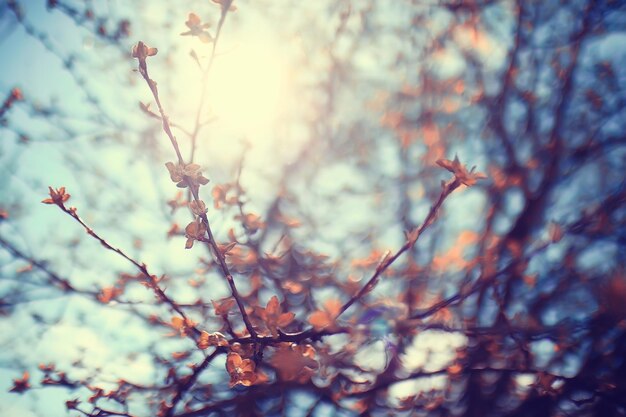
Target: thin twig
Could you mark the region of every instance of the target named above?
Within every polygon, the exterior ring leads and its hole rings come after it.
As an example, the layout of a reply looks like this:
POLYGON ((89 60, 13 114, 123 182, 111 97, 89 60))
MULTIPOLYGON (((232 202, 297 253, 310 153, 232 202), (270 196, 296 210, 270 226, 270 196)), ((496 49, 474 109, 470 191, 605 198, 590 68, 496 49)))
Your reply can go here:
POLYGON ((179 386, 177 391, 173 398, 169 409, 165 417, 169 417, 173 416, 176 407, 178 403, 182 400, 184 396, 193 386, 200 375, 220 353, 224 353, 222 349, 216 349, 213 353, 205 357, 203 361, 199 365, 194 368, 193 373, 189 377, 185 378, 179 386))
MULTIPOLYGON (((257 338, 258 335, 250 320, 229 268, 226 263, 225 256, 221 251, 214 237, 208 218, 204 212, 199 216, 207 231, 208 243, 213 252, 222 272, 228 283, 233 297, 236 301, 244 323, 248 332, 253 338, 257 338)), ((166 115, 160 100, 156 83, 150 78, 145 60, 140 60, 138 68, 140 73, 148 85, 157 104, 161 117, 163 129, 170 141, 173 147, 180 165, 185 166, 186 164, 183 158, 177 141, 171 130, 169 119, 166 115)), ((200 201, 197 188, 191 179, 185 176, 183 181, 191 191, 193 197, 196 202, 200 201)), ((222 17, 220 21, 220 30, 226 17, 228 7, 223 6, 222 13, 222 17)), ((216 42, 214 42, 214 51, 216 47, 216 42)))
POLYGON ((338 317, 351 307, 351 306, 367 293, 373 289, 376 284, 377 280, 401 255, 412 247, 429 225, 433 223, 445 199, 457 188, 462 184, 458 179, 455 178, 442 186, 442 190, 436 202, 431 207, 429 212, 421 226, 409 233, 409 237, 405 243, 395 254, 386 257, 380 262, 371 278, 367 282, 364 286, 341 307, 338 317))
POLYGON ((70 216, 82 226, 88 234, 98 241, 102 246, 122 257, 135 266, 146 278, 147 286, 153 289, 158 299, 164 302, 183 318, 185 325, 193 331, 196 335, 201 333, 196 327, 191 325, 191 321, 177 303, 167 296, 164 291, 158 284, 158 278, 149 271, 147 265, 139 262, 129 256, 119 248, 114 247, 84 222, 78 215, 75 208, 68 208, 62 203, 55 204, 63 211, 70 216))

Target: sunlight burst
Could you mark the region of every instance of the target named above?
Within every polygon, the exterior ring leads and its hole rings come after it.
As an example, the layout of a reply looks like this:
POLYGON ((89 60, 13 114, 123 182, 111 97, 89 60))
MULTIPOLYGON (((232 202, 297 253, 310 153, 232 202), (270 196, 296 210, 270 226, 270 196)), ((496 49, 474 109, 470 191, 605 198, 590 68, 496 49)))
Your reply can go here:
POLYGON ((253 138, 263 138, 269 136, 275 125, 287 112, 290 89, 290 74, 285 52, 277 43, 268 38, 245 39, 232 49, 217 56, 211 76, 207 97, 209 105, 219 124, 229 131, 253 138))

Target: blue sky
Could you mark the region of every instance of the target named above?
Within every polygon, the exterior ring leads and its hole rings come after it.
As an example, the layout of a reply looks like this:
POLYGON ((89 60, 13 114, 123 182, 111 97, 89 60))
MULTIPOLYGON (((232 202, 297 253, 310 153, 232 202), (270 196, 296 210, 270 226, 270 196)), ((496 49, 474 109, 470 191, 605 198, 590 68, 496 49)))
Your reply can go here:
MULTIPOLYGON (((164 238, 173 220, 185 226, 186 213, 170 214, 165 202, 176 194, 164 164, 175 158, 158 122, 142 113, 138 102, 152 103, 149 90, 137 72, 129 49, 139 39, 160 50, 148 60, 151 77, 158 83, 166 111, 176 123, 192 127, 201 93, 200 74, 189 54, 191 48, 205 61, 211 46, 181 35, 189 12, 195 12, 215 27, 220 9, 208 1, 191 2, 190 7, 179 7, 169 2, 94 2, 95 13, 132 21, 132 34, 117 47, 107 45, 56 10, 47 11, 43 0, 23 1, 27 25, 37 32, 29 36, 6 7, 0 17, 0 95, 17 86, 27 99, 10 110, 8 128, 0 130, 0 208, 8 209, 12 221, 0 223, 0 233, 32 256, 48 260, 52 267, 84 289, 95 290, 114 283, 118 273, 131 271, 130 266, 86 237, 78 225, 54 207, 40 204, 49 186, 66 186, 80 215, 108 239, 159 272, 176 278, 168 289, 179 302, 193 302, 198 295, 186 282, 203 274, 196 270, 200 252, 184 250, 184 237, 164 238), (86 101, 86 91, 98 98, 100 110, 86 101), (29 136, 30 144, 18 143, 21 132, 29 136), (47 118, 40 115, 50 108, 55 114, 47 118), (73 61, 71 73, 63 65, 73 61), (35 38, 45 33, 44 43, 35 38)), ((319 88, 329 74, 329 43, 333 38, 337 12, 325 17, 333 2, 290 2, 296 13, 269 3, 240 1, 238 11, 228 18, 207 87, 207 104, 200 118, 209 122, 199 139, 197 158, 212 183, 203 191, 218 239, 226 240, 230 228, 241 229, 231 214, 212 208, 210 187, 235 179, 237 165, 247 148, 241 182, 247 192, 246 211, 263 213, 280 189, 285 170, 303 153, 307 163, 293 175, 294 204, 284 204, 284 212, 302 220, 303 226, 292 233, 309 249, 334 254, 351 277, 362 280, 364 273, 350 270, 350 259, 367 257, 373 246, 392 249, 402 245, 405 232, 395 218, 399 197, 392 183, 401 171, 394 134, 380 127, 380 121, 394 103, 387 92, 417 85, 419 58, 413 45, 401 43, 392 31, 365 39, 366 47, 358 46, 342 80, 333 110, 321 121, 317 120, 328 106, 319 88), (332 155, 334 143, 354 137, 369 146, 344 147, 345 155, 332 155), (396 67, 394 51, 403 50, 415 64, 396 67), (377 168, 375 173, 360 169, 361 155, 377 168)), ((78 296, 61 296, 27 283, 34 276, 14 274, 24 264, 1 252, 0 273, 15 278, 1 283, 1 290, 26 292, 30 300, 18 306, 12 315, 0 318, 0 409, 3 417, 65 416, 63 401, 72 397, 60 389, 36 389, 20 397, 6 392, 25 368, 36 376, 36 365, 53 361, 77 378, 88 376, 89 369, 101 369, 93 383, 112 384, 120 377, 142 384, 164 377, 155 369, 148 348, 165 355, 189 347, 189 341, 168 337, 127 313, 125 305, 102 306, 78 296)), ((501 72, 511 41, 512 14, 509 1, 486 12, 491 31, 477 34, 461 26, 425 65, 441 79, 462 77, 468 69, 462 54, 472 49, 488 74, 501 72)), ((456 192, 446 203, 445 223, 423 239, 425 249, 434 241, 445 252, 463 231, 479 229, 485 208, 486 193, 479 187, 456 192)), ((453 111, 470 134, 451 143, 445 158, 458 153, 462 161, 487 172, 490 156, 479 133, 486 117, 463 94, 453 111)), ((458 335, 444 337, 434 331, 415 338, 408 361, 413 367, 444 365, 465 339, 458 335)), ((586 63, 607 60, 624 63, 623 32, 595 39, 582 54, 586 63)), ((418 223, 430 208, 430 192, 447 173, 410 183, 410 194, 415 204, 409 216, 418 223)), ((592 172, 555 202, 554 218, 567 217, 572 205, 585 206, 578 199, 581 187, 592 189, 599 176, 592 172)), ((402 5, 388 0, 372 24, 392 28, 410 24, 402 5)), ((450 12, 433 10, 431 18, 421 29, 434 38, 451 20, 450 12)), ((361 352, 361 359, 378 367, 387 346, 380 340, 361 352)), ((228 296, 228 288, 216 274, 209 274, 211 299, 228 296)), ((396 386, 399 395, 446 382, 442 379, 396 386)), ((130 300, 150 302, 153 295, 137 284, 126 292, 130 300)), ((504 198, 509 216, 521 208, 520 196, 513 191, 504 198)), ((332 47, 339 57, 350 56, 352 44, 345 40, 332 47)), ((216 361, 205 378, 223 377, 223 361, 216 361)), ((175 131, 185 156, 191 146, 182 131, 175 131)), ((604 127, 620 132, 624 120, 618 115, 604 127)), ((415 171, 424 168, 420 151, 411 153, 415 171)), ((507 231, 511 219, 504 215, 495 228, 507 231)), ((396 294, 393 284, 381 283, 381 294, 396 294)), ((588 262, 594 267, 604 259, 592 254, 588 262)), ((171 314, 164 309, 154 309, 165 320, 171 314)), ((554 346, 540 345, 536 350, 549 352, 554 346)), ((454 289, 454 279, 443 287, 454 289)))

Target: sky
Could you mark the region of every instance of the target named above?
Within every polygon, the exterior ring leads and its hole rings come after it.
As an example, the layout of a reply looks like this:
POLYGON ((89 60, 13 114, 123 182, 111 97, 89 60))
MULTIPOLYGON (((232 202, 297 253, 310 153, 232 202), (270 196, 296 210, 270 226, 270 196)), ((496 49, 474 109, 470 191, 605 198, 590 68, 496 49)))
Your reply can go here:
MULTIPOLYGON (((31 253, 51 262, 60 271, 85 288, 95 289, 112 281, 108 270, 128 271, 128 266, 114 256, 103 252, 96 243, 77 238, 83 232, 56 210, 40 204, 48 185, 67 187, 80 214, 113 243, 129 249, 156 271, 185 274, 191 259, 178 238, 164 244, 148 237, 164 233, 162 201, 169 182, 162 166, 173 157, 166 146, 150 143, 138 159, 136 150, 146 141, 166 141, 155 122, 141 113, 138 104, 152 101, 129 56, 130 46, 139 39, 159 49, 157 56, 149 59, 150 76, 157 81, 169 116, 184 126, 193 122, 201 92, 200 74, 189 55, 191 49, 202 59, 210 53, 210 46, 189 37, 180 37, 188 12, 215 17, 216 9, 198 1, 198 9, 185 10, 153 2, 95 2, 94 10, 132 19, 132 35, 118 48, 108 46, 58 12, 46 9, 43 1, 23 2, 29 35, 6 8, 0 21, 2 69, 0 91, 7 91, 17 85, 34 104, 34 109, 18 105, 11 114, 11 123, 26 132, 33 142, 27 146, 8 140, 15 132, 1 131, 8 145, 2 148, 2 171, 8 180, 0 184, 3 201, 21 205, 17 225, 1 226, 0 232, 13 238, 31 253), (90 117, 102 118, 105 113, 124 133, 125 126, 137 133, 120 135, 109 124, 90 121, 90 117), (37 109, 53 108, 61 114, 46 121, 32 115, 37 109), (97 97, 99 109, 84 102, 88 91, 97 97), (72 61, 73 70, 69 73, 63 65, 72 61), (128 214, 127 205, 136 211, 128 214)), ((327 65, 327 56, 304 34, 290 32, 289 22, 283 27, 261 13, 247 12, 248 3, 241 1, 240 10, 228 18, 208 82, 206 111, 200 118, 211 120, 209 133, 201 137, 203 153, 197 156, 215 184, 233 177, 235 166, 246 146, 246 166, 241 180, 249 191, 250 207, 261 210, 269 203, 284 165, 292 163, 304 147, 311 146, 310 133, 300 121, 313 118, 320 105, 310 91, 319 79, 314 67, 327 65)), ((73 377, 88 376, 87 369, 102 369, 96 382, 107 386, 121 377, 137 383, 148 383, 158 378, 147 350, 156 339, 153 331, 115 306, 95 310, 92 302, 74 296, 51 299, 48 293, 34 289, 31 294, 39 294, 6 319, 0 319, 0 346, 4 346, 3 365, 5 377, 0 378, 0 410, 4 417, 66 415, 59 389, 36 389, 22 396, 6 393, 21 370, 54 361, 61 368, 72 368, 73 377), (18 335, 12 330, 17 324, 21 330, 18 335)), ((367 190, 369 179, 356 174, 350 164, 338 160, 316 173, 309 200, 311 215, 320 219, 318 226, 322 239, 308 242, 312 248, 323 250, 345 240, 346 232, 362 230, 377 214, 358 198, 344 198, 341 203, 325 209, 315 200, 337 196, 346 188, 367 190)), ((416 338, 406 365, 417 368, 427 363, 433 369, 448 362, 465 339, 431 332, 416 338)), ((463 71, 464 63, 454 45, 442 51, 435 61, 441 77, 453 77, 463 71)), ((355 55, 363 82, 379 83, 380 54, 366 52, 355 55)), ((480 54, 489 54, 494 69, 503 62, 506 44, 487 38, 480 40, 480 54)), ((384 339, 363 350, 360 359, 376 368, 384 364, 386 346, 384 339)), ((338 130, 349 119, 361 116, 362 108, 343 99, 333 120, 338 130)), ((397 385, 394 390, 397 396, 445 384, 445 377, 397 385)), ((463 200, 450 201, 450 209, 479 210, 483 203, 480 194, 467 191, 463 200)), ((181 285, 170 290, 179 302, 193 302, 195 293, 181 285)), ((400 246, 403 233, 394 228, 380 238, 382 244, 400 246)), ((381 151, 381 162, 389 173, 398 172, 394 154, 381 151)), ((223 236, 233 223, 215 213, 217 234, 223 236)), ((472 218, 460 215, 452 229, 460 232, 473 224, 472 218)), ((165 339, 157 347, 167 353, 186 342, 165 339)), ((148 301, 151 295, 142 288, 129 289, 132 299, 148 301)), ((435 15, 430 23, 433 33, 445 24, 446 15, 435 15)), ((312 21, 323 37, 332 35, 331 25, 312 21)), ((228 295, 224 283, 215 283, 212 295, 216 298, 228 295)), ((313 16, 321 11, 312 3, 299 12, 313 16)), ((4 272, 22 265, 18 262, 3 262, 4 272)), ((399 16, 390 2, 390 23, 399 16)), ((461 47, 468 34, 460 32, 456 35, 461 47)), ((424 217, 428 206, 423 206, 415 217, 424 217)), ((224 364, 218 360, 212 367, 220 371, 224 364)), ((381 48, 394 39, 380 39, 381 48)), ((190 146, 181 139, 184 153, 190 146)), ((354 254, 360 254, 357 240, 354 254)))
MULTIPOLYGON (((10 129, 0 129, 0 205, 8 207, 13 222, 0 225, 0 236, 9 237, 24 250, 45 260, 86 289, 96 289, 111 283, 116 275, 102 271, 128 272, 128 265, 83 237, 84 232, 57 209, 40 204, 50 186, 66 186, 81 216, 109 239, 161 273, 195 278, 193 264, 197 256, 183 249, 184 238, 153 239, 165 235, 172 218, 163 202, 174 196, 164 163, 175 159, 159 124, 141 112, 138 102, 151 103, 151 94, 135 69, 136 62, 130 57, 130 46, 140 39, 160 52, 148 60, 151 77, 157 80, 167 114, 181 125, 192 126, 202 91, 199 85, 201 75, 189 54, 192 49, 203 60, 210 54, 211 46, 190 37, 181 37, 190 11, 210 20, 214 31, 218 8, 208 2, 195 2, 191 11, 160 1, 93 1, 97 15, 110 13, 133 22, 131 36, 118 47, 108 46, 58 11, 46 9, 44 0, 23 1, 26 25, 17 24, 13 13, 0 4, 0 95, 18 86, 29 100, 10 110, 10 129), (86 102, 87 92, 99 98, 97 106, 86 102), (23 132, 31 139, 27 146, 16 139, 23 132), (49 107, 57 113, 47 118, 40 117, 49 107)), ((228 18, 208 82, 206 107, 200 118, 208 122, 197 158, 214 185, 230 181, 237 175, 237 164, 244 156, 246 164, 240 178, 248 193, 247 209, 262 213, 278 190, 283 168, 296 162, 299 154, 316 155, 311 177, 300 178, 302 212, 296 214, 311 217, 321 237, 308 239, 310 229, 302 228, 308 246, 321 252, 345 242, 354 257, 367 255, 358 233, 396 208, 393 194, 378 205, 364 204, 358 193, 370 188, 371 178, 355 170, 351 154, 342 159, 318 151, 327 147, 323 132, 312 132, 309 126, 325 103, 315 92, 330 60, 326 50, 315 46, 333 37, 333 22, 312 18, 307 32, 296 31, 298 19, 278 20, 271 4, 260 2, 256 11, 252 2, 241 1, 237 12, 228 18), (331 200, 348 188, 358 191, 328 205, 319 201, 331 200)), ((76 296, 51 298, 50 292, 24 285, 32 298, 8 317, 0 317, 0 393, 0 412, 3 417, 58 416, 66 414, 60 389, 38 389, 21 396, 6 392, 23 369, 54 361, 79 376, 88 369, 102 369, 98 382, 112 384, 122 375, 136 383, 148 383, 159 377, 146 350, 153 347, 169 353, 188 342, 156 334, 118 305, 94 308, 94 303, 76 296)), ((380 119, 384 112, 374 106, 382 87, 409 85, 415 75, 381 70, 395 58, 384 53, 398 38, 388 34, 371 40, 372 48, 363 48, 354 55, 355 67, 348 72, 355 82, 338 99, 328 124, 339 133, 366 112, 380 119)), ((494 8, 488 18, 494 22, 492 33, 473 33, 467 27, 455 30, 450 44, 443 47, 429 64, 442 79, 461 75, 468 69, 461 53, 471 46, 490 72, 501 71, 511 40, 508 1, 500 8, 494 8)), ((478 227, 475 214, 484 212, 485 194, 479 190, 464 190, 446 203, 448 213, 442 247, 452 246, 461 232, 478 227)), ((458 335, 445 337, 436 332, 426 332, 415 338, 407 364, 416 368, 428 361, 433 369, 446 363, 466 340, 458 335)), ((595 60, 618 59, 626 35, 616 34, 594 41, 588 52, 595 60)), ((487 169, 487 157, 477 136, 457 142, 446 157, 471 155, 480 172, 487 169)), ((383 173, 391 178, 400 171, 394 148, 382 142, 371 145, 383 173)), ((399 247, 405 237, 397 224, 384 230, 377 242, 382 246, 399 247)), ((219 237, 225 238, 234 222, 211 206, 209 214, 219 237)), ((395 385, 396 395, 444 384, 444 378, 395 385)), ((411 215, 421 220, 430 206, 422 183, 414 184, 413 194, 420 202, 411 215)), ((402 9, 391 1, 378 23, 406 24, 402 9)), ((291 2, 303 16, 319 16, 327 4, 323 2, 291 2)), ((374 366, 384 357, 386 346, 383 337, 361 355, 374 366)), ((435 12, 425 29, 434 35, 444 28, 450 15, 435 12)), ((172 285, 171 292, 180 302, 194 302, 195 293, 183 285, 172 285)), ((24 263, 12 262, 6 253, 0 253, 0 273, 10 275, 24 263)), ((139 286, 128 291, 133 300, 148 301, 152 295, 139 286)), ((212 296, 219 298, 228 295, 225 283, 215 280, 212 296)), ((521 208, 520 200, 513 194, 506 199, 512 213, 521 208)), ((185 155, 191 148, 182 131, 176 131, 185 155)), ((223 371, 223 361, 212 365, 216 374, 223 371)), ((338 44, 334 47, 348 54, 350 45, 338 44)), ((505 230, 509 225, 505 219, 497 226, 505 230)), ((553 346, 541 346, 536 349, 548 352, 553 346)), ((471 116, 473 108, 460 108, 471 116)), ((468 125, 481 122, 469 117, 468 125)))

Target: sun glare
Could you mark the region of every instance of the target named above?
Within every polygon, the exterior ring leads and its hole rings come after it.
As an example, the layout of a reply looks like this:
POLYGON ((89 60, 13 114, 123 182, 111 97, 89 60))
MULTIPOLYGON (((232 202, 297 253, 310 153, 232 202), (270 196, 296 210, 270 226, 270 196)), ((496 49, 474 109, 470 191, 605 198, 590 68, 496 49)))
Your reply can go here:
POLYGON ((269 37, 243 39, 229 50, 225 50, 218 55, 211 73, 207 99, 212 113, 223 128, 250 138, 261 138, 269 136, 275 125, 285 115, 288 108, 290 85, 289 77, 290 73, 285 50, 269 37))

